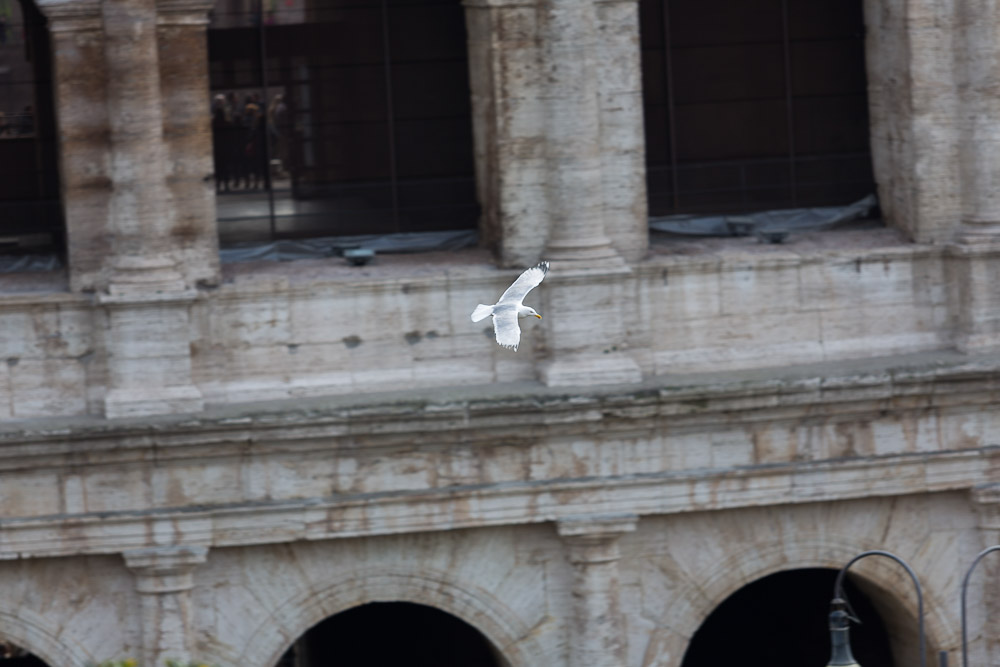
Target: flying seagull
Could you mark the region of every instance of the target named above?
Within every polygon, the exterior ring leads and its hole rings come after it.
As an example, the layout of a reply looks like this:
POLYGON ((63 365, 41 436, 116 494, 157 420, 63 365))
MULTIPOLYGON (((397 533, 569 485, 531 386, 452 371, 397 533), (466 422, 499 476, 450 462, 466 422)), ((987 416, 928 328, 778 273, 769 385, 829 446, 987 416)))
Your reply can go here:
POLYGON ((519 346, 520 332, 518 318, 532 316, 541 319, 540 315, 531 307, 524 306, 522 302, 526 295, 543 280, 549 268, 549 262, 543 261, 537 265, 524 271, 501 296, 497 303, 493 305, 479 304, 471 314, 472 321, 477 322, 492 314, 496 341, 500 346, 516 350, 519 346))

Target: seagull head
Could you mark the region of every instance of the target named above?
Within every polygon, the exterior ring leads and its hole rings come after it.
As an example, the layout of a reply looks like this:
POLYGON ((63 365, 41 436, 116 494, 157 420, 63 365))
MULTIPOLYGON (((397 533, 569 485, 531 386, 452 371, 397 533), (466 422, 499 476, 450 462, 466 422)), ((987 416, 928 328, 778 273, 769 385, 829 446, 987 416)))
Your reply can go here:
POLYGON ((543 317, 532 308, 523 305, 519 307, 518 312, 519 317, 525 317, 532 316, 540 319, 543 317))

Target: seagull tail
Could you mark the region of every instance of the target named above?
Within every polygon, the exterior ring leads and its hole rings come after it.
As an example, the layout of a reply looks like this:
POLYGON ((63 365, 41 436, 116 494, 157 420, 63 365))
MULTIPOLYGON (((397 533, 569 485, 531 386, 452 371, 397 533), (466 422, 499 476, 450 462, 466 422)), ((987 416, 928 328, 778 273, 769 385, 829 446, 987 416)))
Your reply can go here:
POLYGON ((493 310, 493 306, 479 304, 475 309, 471 315, 472 322, 477 322, 492 314, 493 310))

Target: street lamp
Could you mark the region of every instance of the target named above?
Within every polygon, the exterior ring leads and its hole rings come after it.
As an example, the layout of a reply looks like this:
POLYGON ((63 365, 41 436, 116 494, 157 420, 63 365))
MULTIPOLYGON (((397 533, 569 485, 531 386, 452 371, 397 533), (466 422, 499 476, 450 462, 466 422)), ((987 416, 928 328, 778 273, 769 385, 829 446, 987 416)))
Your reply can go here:
POLYGON ((966 603, 968 583, 974 569, 982 558, 991 552, 1000 550, 1000 545, 992 546, 980 552, 968 569, 962 582, 961 595, 961 621, 962 643, 962 653, 963 667, 968 667, 967 625, 966 603))
MULTIPOLYGON (((923 598, 921 588, 913 570, 905 561, 890 552, 878 550, 870 550, 857 555, 848 562, 839 572, 834 585, 833 599, 831 603, 830 623, 832 654, 827 667, 860 667, 851 654, 848 633, 850 620, 861 622, 849 611, 852 611, 843 590, 843 581, 848 569, 857 561, 868 556, 878 555, 892 559, 904 567, 914 584, 917 594, 920 661, 920 667, 926 667, 926 652, 923 613, 923 598)), ((964 588, 963 590, 963 614, 964 612, 964 588)))

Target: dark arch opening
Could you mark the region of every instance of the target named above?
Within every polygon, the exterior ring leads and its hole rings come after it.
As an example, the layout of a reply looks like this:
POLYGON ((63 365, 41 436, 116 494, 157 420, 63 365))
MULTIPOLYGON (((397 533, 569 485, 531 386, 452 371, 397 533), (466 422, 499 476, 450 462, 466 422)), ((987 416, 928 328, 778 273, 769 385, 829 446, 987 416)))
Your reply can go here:
POLYGON ((408 667, 503 667, 504 663, 488 640, 477 629, 453 615, 429 606, 404 602, 383 602, 365 604, 334 615, 308 630, 279 661, 278 667, 318 667, 335 664, 339 667, 396 667, 404 664, 408 667))
MULTIPOLYGON (((730 596, 712 612, 695 634, 685 654, 681 667, 715 667, 726 664, 777 667, 823 666, 830 659, 830 637, 826 620, 837 570, 812 568, 781 572, 764 577, 745 586, 730 596)), ((852 650, 857 661, 866 667, 894 667, 888 633, 871 600, 848 579, 845 587, 848 598, 862 622, 851 629, 852 650)))
POLYGON ((0 639, 0 667, 49 667, 46 663, 26 650, 9 641, 0 639))

